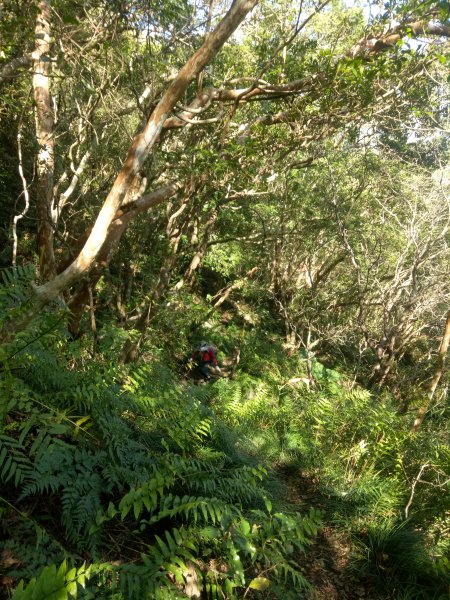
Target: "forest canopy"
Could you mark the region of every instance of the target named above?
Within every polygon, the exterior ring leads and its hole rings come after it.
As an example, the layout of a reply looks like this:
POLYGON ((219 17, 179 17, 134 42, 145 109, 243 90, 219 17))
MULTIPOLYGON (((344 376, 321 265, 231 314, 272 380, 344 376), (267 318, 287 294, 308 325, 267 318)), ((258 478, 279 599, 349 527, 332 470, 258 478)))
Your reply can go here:
POLYGON ((0 555, 0 598, 309 598, 438 599, 447 597, 449 581, 448 489, 450 468, 447 351, 450 340, 450 168, 449 164, 450 14, 448 1, 393 0, 385 3, 296 0, 88 0, 5 0, 0 8, 0 555), (203 339, 215 349, 222 371, 206 383, 189 360, 203 339))

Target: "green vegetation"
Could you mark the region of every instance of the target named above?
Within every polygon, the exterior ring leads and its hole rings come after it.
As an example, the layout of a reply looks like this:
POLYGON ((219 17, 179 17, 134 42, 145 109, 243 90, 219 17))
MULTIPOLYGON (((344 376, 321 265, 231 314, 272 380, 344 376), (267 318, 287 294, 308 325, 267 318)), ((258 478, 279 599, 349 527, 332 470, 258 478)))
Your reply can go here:
MULTIPOLYGON (((2 553, 10 562, 8 574, 12 581, 34 578, 23 589, 21 584, 12 598, 68 597, 78 589, 78 597, 183 597, 182 589, 192 577, 208 597, 240 597, 250 590, 263 590, 268 597, 293 598, 310 588, 300 565, 323 520, 347 532, 355 548, 349 572, 381 595, 400 586, 406 597, 444 598, 449 563, 445 521, 446 497, 441 476, 448 471, 450 454, 440 419, 413 437, 409 432, 410 421, 399 415, 393 398, 381 400, 315 360, 313 366, 316 384, 308 390, 306 359, 299 354, 288 357, 278 336, 262 325, 245 330, 214 324, 214 339, 223 349, 240 343, 241 357, 233 376, 202 387, 181 378, 161 347, 147 347, 141 366, 117 366, 110 355, 116 339, 99 340, 99 351, 92 362, 90 336, 73 342, 64 332, 65 320, 51 311, 11 344, 3 347, 5 371, 2 381, 3 415, 0 458, 2 481, 2 553), (322 501, 321 511, 305 504, 300 514, 287 501, 279 476, 302 489, 297 477, 317 480, 316 494, 322 501), (428 486, 417 484, 413 499, 411 483, 426 463, 428 486), (412 498, 407 520, 404 511, 412 498)), ((29 271, 5 271, 4 306, 23 293, 29 271)), ((196 318, 198 309, 184 315, 185 321, 196 318)))
POLYGON ((59 0, 8 0, 0 9, 0 195, 2 215, 0 265, 0 600, 89 599, 170 599, 445 600, 450 586, 448 391, 450 381, 445 362, 450 336, 449 20, 446 2, 395 1, 378 10, 341 3, 239 0, 231 3, 176 0, 150 5, 142 0, 71 2, 59 0), (202 339, 216 346, 222 372, 204 383, 188 360, 202 339))

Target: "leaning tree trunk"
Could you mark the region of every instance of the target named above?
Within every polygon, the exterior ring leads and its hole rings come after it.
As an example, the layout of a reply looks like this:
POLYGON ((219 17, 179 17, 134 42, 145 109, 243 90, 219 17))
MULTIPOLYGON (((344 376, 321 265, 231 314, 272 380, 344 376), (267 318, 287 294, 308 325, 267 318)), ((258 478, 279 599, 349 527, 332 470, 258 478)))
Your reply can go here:
POLYGON ((53 243, 55 220, 55 214, 53 202, 54 160, 54 122, 50 86, 51 62, 49 57, 50 45, 50 22, 51 0, 41 0, 38 5, 38 11, 35 30, 35 50, 33 54, 33 87, 35 106, 36 138, 39 148, 37 156, 37 193, 36 197, 37 219, 37 247, 41 281, 46 282, 55 277, 56 271, 53 243))
POLYGON ((109 263, 118 245, 123 234, 126 230, 129 224, 137 215, 166 201, 176 193, 180 186, 176 184, 173 184, 159 189, 142 197, 138 198, 131 203, 126 205, 123 209, 118 211, 114 220, 111 224, 108 230, 107 236, 97 257, 96 263, 87 276, 80 284, 68 303, 68 307, 71 313, 69 325, 69 330, 74 337, 78 337, 80 324, 83 313, 89 302, 89 295, 95 287, 101 275, 109 263))
POLYGON ((178 73, 152 112, 142 132, 134 138, 126 159, 102 207, 87 241, 76 259, 61 273, 43 285, 34 288, 34 297, 27 303, 27 307, 20 317, 5 324, 1 333, 0 338, 8 339, 18 331, 22 330, 39 311, 87 273, 94 264, 107 236, 109 228, 127 193, 128 189, 158 140, 165 122, 173 108, 187 90, 189 85, 215 56, 251 10, 256 6, 259 0, 235 0, 229 10, 214 30, 206 38, 199 50, 192 55, 178 73))
POLYGON ((448 311, 444 330, 438 354, 436 370, 435 371, 428 390, 427 397, 419 409, 416 415, 412 430, 413 432, 417 432, 421 425, 425 417, 427 411, 433 399, 436 390, 443 373, 444 369, 446 355, 450 341, 450 311, 448 311))

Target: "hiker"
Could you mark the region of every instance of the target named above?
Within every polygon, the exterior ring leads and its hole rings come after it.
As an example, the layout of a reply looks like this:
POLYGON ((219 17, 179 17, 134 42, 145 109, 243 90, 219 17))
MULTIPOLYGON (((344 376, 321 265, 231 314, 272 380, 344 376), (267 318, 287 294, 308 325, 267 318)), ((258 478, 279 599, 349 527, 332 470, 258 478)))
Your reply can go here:
POLYGON ((216 356, 214 347, 206 341, 202 341, 199 346, 199 349, 195 351, 191 358, 189 362, 196 362, 199 367, 200 371, 204 377, 206 381, 211 380, 210 368, 214 367, 217 372, 221 372, 216 356))

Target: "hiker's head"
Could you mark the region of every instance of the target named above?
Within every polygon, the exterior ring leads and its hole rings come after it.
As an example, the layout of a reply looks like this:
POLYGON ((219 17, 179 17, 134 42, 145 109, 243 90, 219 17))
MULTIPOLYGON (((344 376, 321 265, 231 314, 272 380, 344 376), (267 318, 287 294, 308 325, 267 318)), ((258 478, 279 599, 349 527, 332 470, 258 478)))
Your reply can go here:
POLYGON ((207 342, 205 341, 201 341, 200 344, 200 351, 207 351, 209 346, 207 342))

